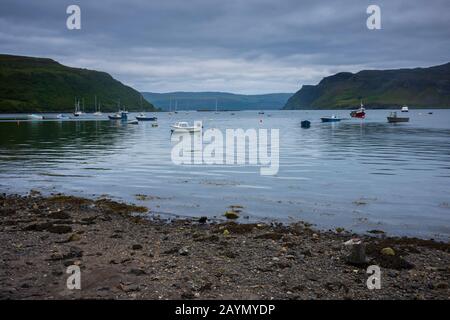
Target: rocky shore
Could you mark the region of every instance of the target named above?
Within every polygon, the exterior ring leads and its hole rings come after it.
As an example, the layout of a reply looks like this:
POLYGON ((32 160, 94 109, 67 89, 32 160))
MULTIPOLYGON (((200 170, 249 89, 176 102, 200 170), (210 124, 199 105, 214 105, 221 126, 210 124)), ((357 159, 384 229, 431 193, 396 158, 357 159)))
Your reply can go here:
POLYGON ((104 199, 91 200, 61 195, 43 197, 36 191, 27 196, 0 194, 0 299, 250 299, 449 299, 450 245, 430 240, 385 237, 380 231, 372 236, 359 236, 365 246, 367 262, 359 265, 351 264, 347 259, 350 248, 343 243, 358 236, 341 229, 325 232, 314 230, 306 223, 296 223, 288 226, 275 224, 240 224, 233 222, 210 222, 205 218, 170 221, 143 218, 153 214, 148 209, 104 199), (366 272, 367 265, 378 265, 381 269, 381 290, 368 290, 366 283, 369 276, 366 272), (65 272, 71 264, 81 268, 81 290, 69 290, 65 284, 70 275, 65 272))

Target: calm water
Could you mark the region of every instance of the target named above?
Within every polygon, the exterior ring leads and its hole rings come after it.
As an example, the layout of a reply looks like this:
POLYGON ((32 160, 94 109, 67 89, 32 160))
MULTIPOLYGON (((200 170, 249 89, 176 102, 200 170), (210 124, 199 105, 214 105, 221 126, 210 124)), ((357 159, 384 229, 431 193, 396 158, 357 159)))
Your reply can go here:
MULTIPOLYGON (((58 192, 92 197, 106 194, 114 198, 145 205, 157 213, 165 215, 208 216, 221 216, 230 204, 244 205, 243 216, 248 216, 250 220, 277 220, 283 222, 302 220, 311 222, 322 228, 342 227, 362 232, 373 229, 382 229, 392 234, 439 238, 448 241, 450 234, 450 110, 433 110, 432 116, 427 113, 431 110, 413 110, 408 113, 410 123, 395 125, 386 123, 387 110, 370 111, 366 120, 350 120, 332 124, 320 123, 319 117, 332 114, 327 111, 266 111, 265 116, 253 111, 230 113, 181 112, 171 115, 164 113, 158 114, 159 128, 152 127, 150 122, 131 125, 102 121, 55 121, 33 122, 0 122, 0 191, 25 193, 31 189, 39 189, 45 193, 58 192), (277 176, 261 176, 257 166, 176 166, 171 161, 170 123, 181 121, 203 120, 205 128, 280 128, 280 168, 277 176), (159 198, 146 201, 138 201, 135 194, 144 194, 159 198), (310 129, 300 129, 300 121, 306 119, 313 121, 310 129)), ((337 115, 348 118, 348 111, 337 111, 337 115)))

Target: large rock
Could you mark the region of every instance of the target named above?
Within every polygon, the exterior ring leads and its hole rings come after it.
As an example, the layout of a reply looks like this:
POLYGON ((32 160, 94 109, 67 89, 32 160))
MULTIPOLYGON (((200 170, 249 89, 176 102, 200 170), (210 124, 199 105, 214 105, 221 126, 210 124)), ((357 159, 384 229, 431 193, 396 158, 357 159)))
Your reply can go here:
POLYGON ((238 213, 237 213, 233 211, 226 211, 224 215, 227 219, 238 219, 239 217, 238 213))

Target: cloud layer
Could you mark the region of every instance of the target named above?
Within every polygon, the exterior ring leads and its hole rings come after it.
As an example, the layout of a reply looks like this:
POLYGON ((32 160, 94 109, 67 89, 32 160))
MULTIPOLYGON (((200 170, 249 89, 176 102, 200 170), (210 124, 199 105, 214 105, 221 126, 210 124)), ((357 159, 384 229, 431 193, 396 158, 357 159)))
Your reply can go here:
POLYGON ((304 84, 315 84, 323 77, 339 71, 356 71, 369 68, 391 68, 435 65, 450 61, 450 2, 446 0, 391 0, 387 1, 345 0, 331 1, 319 0, 229 0, 225 1, 211 0, 133 0, 77 1, 45 0, 41 1, 0 0, 0 52, 25 55, 50 57, 70 66, 83 67, 105 71, 125 83, 143 91, 165 92, 170 91, 227 91, 241 93, 294 92, 304 84), (66 7, 71 4, 80 5, 82 15, 82 30, 72 31, 66 29, 66 7), (371 31, 366 28, 366 8, 370 3, 381 6, 382 30, 371 31))

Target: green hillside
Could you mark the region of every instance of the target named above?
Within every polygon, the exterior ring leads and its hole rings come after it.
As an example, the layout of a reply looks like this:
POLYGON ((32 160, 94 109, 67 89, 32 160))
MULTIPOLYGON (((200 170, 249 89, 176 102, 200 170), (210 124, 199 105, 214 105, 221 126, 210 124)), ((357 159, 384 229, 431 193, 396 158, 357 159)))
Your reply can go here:
POLYGON ((153 105, 141 97, 140 93, 116 80, 106 73, 84 69, 67 67, 51 59, 6 55, 0 55, 0 112, 38 112, 73 111, 75 99, 84 100, 85 112, 94 111, 94 96, 96 95, 103 111, 116 111, 118 107, 118 101, 130 111, 136 111, 141 110, 140 105, 142 99, 142 108, 150 112, 154 110, 153 105))
POLYGON ((293 93, 276 93, 253 95, 247 95, 222 92, 182 92, 160 93, 142 92, 143 96, 150 101, 157 107, 167 111, 170 109, 170 104, 172 104, 172 110, 174 110, 176 104, 178 110, 215 110, 215 104, 217 98, 218 110, 251 110, 274 109, 281 109, 292 94, 293 93))
POLYGON ((387 70, 378 71, 374 70, 367 70, 356 73, 342 72, 325 78, 317 85, 305 85, 287 101, 284 109, 328 109, 351 108, 358 106, 361 98, 365 105, 372 108, 386 108, 407 105, 414 108, 450 108, 450 63, 442 65, 426 68, 387 70))

